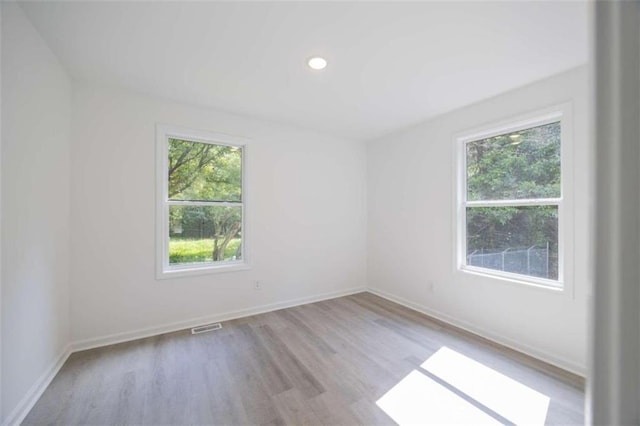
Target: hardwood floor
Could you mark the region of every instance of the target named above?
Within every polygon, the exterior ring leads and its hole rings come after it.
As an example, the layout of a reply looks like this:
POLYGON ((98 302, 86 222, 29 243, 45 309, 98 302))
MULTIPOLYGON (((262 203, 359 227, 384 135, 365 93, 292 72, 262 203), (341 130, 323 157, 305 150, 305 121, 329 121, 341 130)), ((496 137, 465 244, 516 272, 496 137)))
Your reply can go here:
MULTIPOLYGON (((354 295, 226 322, 221 330, 194 336, 187 330, 72 354, 25 420, 25 425, 48 424, 72 425, 77 424, 177 424, 393 424, 406 421, 406 409, 400 417, 392 399, 399 395, 400 406, 415 401, 416 420, 425 421, 449 403, 455 404, 444 415, 444 422, 456 421, 463 411, 500 423, 514 424, 513 407, 496 407, 486 402, 497 400, 477 395, 478 388, 451 380, 462 369, 442 374, 422 363, 436 354, 443 356, 450 352, 438 352, 444 347, 463 355, 468 373, 457 378, 484 378, 486 387, 494 392, 501 386, 515 386, 496 401, 508 403, 509 397, 521 391, 540 402, 549 397, 548 408, 541 418, 548 424, 583 424, 583 384, 581 379, 561 370, 438 322, 418 313, 368 293, 354 295), (411 398, 403 397, 402 387, 409 384, 409 377, 430 386, 428 392, 420 388, 408 389, 411 398), (485 379, 493 371, 496 379, 485 379)), ((532 409, 538 405, 525 403, 522 409, 532 409)), ((474 416, 466 423, 476 424, 474 416)))

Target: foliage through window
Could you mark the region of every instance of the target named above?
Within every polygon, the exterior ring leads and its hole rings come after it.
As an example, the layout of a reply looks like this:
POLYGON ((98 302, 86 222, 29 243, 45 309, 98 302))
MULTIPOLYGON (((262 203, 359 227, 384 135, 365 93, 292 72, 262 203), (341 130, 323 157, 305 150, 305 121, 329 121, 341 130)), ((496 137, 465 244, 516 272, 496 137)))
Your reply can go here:
POLYGON ((464 144, 465 184, 462 207, 465 251, 464 266, 558 281, 560 276, 559 247, 559 214, 562 201, 561 192, 561 122, 557 119, 536 126, 480 139, 466 140, 464 144))
POLYGON ((205 140, 167 134, 163 138, 164 148, 162 225, 164 230, 163 271, 217 266, 239 264, 243 262, 243 217, 244 213, 243 192, 243 146, 218 143, 214 140, 205 140))

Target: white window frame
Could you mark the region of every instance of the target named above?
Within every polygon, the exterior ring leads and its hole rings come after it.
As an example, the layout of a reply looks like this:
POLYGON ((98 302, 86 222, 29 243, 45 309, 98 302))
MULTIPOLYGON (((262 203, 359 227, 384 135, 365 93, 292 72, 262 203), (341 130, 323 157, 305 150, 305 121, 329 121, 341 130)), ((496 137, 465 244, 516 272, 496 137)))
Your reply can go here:
POLYGON ((247 190, 247 153, 248 139, 241 137, 174 126, 157 124, 156 129, 156 271, 156 279, 174 278, 186 276, 245 270, 250 269, 248 249, 247 190), (242 195, 240 203, 197 201, 170 201, 168 195, 168 147, 169 139, 179 139, 201 143, 229 146, 241 148, 242 152, 242 195), (242 207, 242 242, 241 247, 242 255, 240 260, 178 265, 169 265, 169 205, 184 205, 195 206, 212 205, 242 207))
POLYGON ((573 198, 572 194, 573 184, 573 160, 572 156, 573 138, 573 120, 571 104, 563 104, 498 123, 462 133, 454 137, 457 170, 456 177, 457 184, 454 211, 456 211, 455 265, 456 271, 466 274, 496 279, 505 282, 527 285, 559 292, 572 294, 573 288, 571 278, 573 274, 573 198), (467 201, 467 179, 466 147, 467 143, 560 121, 561 129, 561 193, 559 198, 510 200, 491 200, 467 201), (468 265, 467 258, 466 211, 467 207, 523 206, 541 206, 544 205, 558 205, 558 280, 547 279, 468 265))

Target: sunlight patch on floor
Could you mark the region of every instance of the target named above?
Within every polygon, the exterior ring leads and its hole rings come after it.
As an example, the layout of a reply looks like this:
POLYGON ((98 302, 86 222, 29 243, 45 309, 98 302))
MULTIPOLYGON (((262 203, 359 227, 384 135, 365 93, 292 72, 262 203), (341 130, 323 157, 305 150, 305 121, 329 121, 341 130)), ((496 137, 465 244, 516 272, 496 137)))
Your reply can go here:
POLYGON ((433 355, 420 366, 426 370, 449 384, 481 404, 512 422, 516 424, 541 425, 545 422, 550 401, 549 397, 526 386, 474 360, 446 347, 443 347, 433 355))
POLYGON ((415 369, 378 400, 377 405, 398 424, 403 425, 500 425, 501 423, 495 419, 427 376, 415 369))
POLYGON ((501 419, 519 425, 541 425, 545 422, 550 401, 549 397, 447 347, 442 347, 420 366, 424 371, 414 370, 391 389, 377 401, 377 405, 400 425, 417 424, 448 424, 469 425, 502 424, 501 419))

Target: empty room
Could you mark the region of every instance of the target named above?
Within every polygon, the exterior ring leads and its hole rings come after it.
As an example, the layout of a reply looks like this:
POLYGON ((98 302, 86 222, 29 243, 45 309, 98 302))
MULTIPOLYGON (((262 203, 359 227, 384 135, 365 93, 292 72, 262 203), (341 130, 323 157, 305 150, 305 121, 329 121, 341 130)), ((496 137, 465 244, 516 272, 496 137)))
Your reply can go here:
POLYGON ((1 3, 0 278, 0 425, 20 425, 487 424, 637 424, 640 420, 640 192, 640 88, 640 9, 637 2, 363 2, 205 2, 13 1, 1 3))

